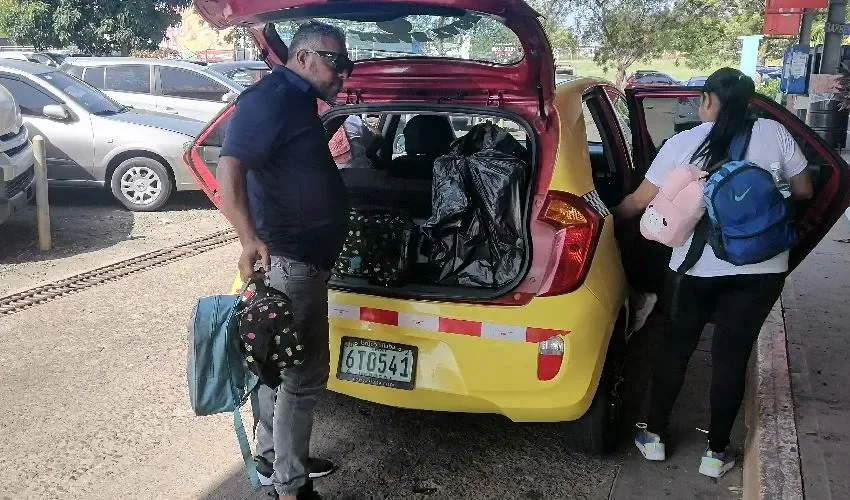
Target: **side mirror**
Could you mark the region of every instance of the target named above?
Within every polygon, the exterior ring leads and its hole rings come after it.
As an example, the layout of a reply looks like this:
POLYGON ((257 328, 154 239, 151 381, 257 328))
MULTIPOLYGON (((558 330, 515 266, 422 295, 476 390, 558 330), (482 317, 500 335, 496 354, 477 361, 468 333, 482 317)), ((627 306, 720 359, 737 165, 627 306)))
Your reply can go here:
POLYGON ((235 92, 231 91, 226 93, 222 96, 222 102, 230 102, 236 98, 238 94, 235 92))
POLYGON ((45 117, 56 120, 62 121, 66 120, 70 118, 68 111, 62 106, 53 104, 51 105, 47 105, 43 107, 42 113, 45 117))

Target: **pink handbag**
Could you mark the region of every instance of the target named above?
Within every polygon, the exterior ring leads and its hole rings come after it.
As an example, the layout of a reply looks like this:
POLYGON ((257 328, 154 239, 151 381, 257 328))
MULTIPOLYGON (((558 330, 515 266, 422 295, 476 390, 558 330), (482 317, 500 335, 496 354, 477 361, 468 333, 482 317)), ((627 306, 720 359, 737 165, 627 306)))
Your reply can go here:
POLYGON ((648 206, 640 221, 640 230, 642 235, 649 240, 657 241, 669 247, 675 247, 682 246, 693 232, 697 224, 705 211, 703 196, 706 173, 694 165, 679 165, 670 173, 660 188, 658 193, 648 206))

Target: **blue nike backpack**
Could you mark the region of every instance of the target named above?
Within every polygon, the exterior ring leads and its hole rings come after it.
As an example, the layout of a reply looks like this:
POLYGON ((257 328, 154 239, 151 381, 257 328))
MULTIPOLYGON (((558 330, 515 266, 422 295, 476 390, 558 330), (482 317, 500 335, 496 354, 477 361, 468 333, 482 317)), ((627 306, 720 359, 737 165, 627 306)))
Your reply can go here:
POLYGON ((769 171, 744 159, 752 132, 751 126, 747 133, 736 137, 730 146, 728 161, 708 170, 709 174, 704 189, 705 214, 696 228, 691 246, 679 272, 686 272, 699 260, 705 244, 709 244, 718 258, 737 266, 764 262, 791 248, 795 242, 796 235, 789 205, 769 171))
POLYGON ((189 323, 188 340, 187 378, 190 403, 195 414, 202 417, 232 411, 234 426, 249 480, 256 490, 261 487, 240 411, 246 402, 251 398, 255 424, 257 420, 256 390, 259 379, 245 365, 233 332, 234 318, 238 304, 247 289, 249 281, 238 295, 220 295, 204 297, 197 300, 189 323))

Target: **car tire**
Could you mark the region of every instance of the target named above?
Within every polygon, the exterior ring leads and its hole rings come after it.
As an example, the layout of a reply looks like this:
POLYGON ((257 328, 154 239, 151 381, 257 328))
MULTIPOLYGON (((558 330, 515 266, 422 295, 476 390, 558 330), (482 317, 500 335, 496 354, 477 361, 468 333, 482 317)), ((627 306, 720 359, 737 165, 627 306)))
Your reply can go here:
POLYGON ((620 433, 623 416, 623 402, 622 393, 624 380, 626 343, 621 315, 611 339, 605 363, 598 387, 588 411, 578 420, 567 424, 566 445, 573 450, 599 456, 612 452, 616 447, 620 433))
POLYGON ((165 205, 173 192, 174 186, 169 170, 157 160, 147 157, 139 156, 127 159, 120 163, 114 171, 110 182, 113 195, 126 207, 132 211, 143 212, 157 211, 165 205))

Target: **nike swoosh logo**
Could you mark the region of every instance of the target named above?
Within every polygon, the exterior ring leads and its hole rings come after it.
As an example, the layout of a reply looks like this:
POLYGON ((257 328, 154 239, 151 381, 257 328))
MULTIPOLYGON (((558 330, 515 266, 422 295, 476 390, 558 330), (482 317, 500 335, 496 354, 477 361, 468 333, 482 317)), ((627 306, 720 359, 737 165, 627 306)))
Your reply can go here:
POLYGON ((739 202, 743 200, 751 190, 751 187, 750 187, 741 195, 739 196, 737 195, 734 197, 736 202, 739 202))

